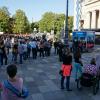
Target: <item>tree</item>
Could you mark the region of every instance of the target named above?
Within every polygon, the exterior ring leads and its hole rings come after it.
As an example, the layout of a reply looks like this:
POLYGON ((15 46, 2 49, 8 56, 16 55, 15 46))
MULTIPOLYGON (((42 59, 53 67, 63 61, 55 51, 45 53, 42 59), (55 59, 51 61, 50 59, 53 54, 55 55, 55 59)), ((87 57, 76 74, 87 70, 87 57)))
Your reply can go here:
POLYGON ((1 9, 0 7, 0 31, 5 32, 5 33, 9 31, 9 24, 10 14, 7 8, 6 7, 2 7, 1 9))
POLYGON ((46 32, 50 32, 54 25, 54 22, 55 14, 51 12, 46 12, 42 17, 42 18, 39 22, 39 28, 41 32, 48 31, 46 32))
POLYGON ((62 27, 64 27, 64 25, 65 15, 63 14, 56 14, 52 12, 46 12, 42 17, 42 18, 39 22, 39 27, 40 31, 45 32, 43 31, 51 32, 51 28, 52 30, 53 28, 55 35, 56 33, 61 31, 62 27))
POLYGON ((68 19, 68 25, 69 31, 71 34, 73 27, 73 16, 69 16, 68 19))
POLYGON ((15 12, 17 13, 13 16, 14 21, 13 32, 16 33, 25 33, 30 32, 30 25, 28 20, 25 14, 25 12, 19 9, 15 12))
POLYGON ((54 22, 54 30, 56 30, 55 34, 58 32, 62 31, 61 30, 64 26, 65 15, 63 14, 56 14, 54 22))
POLYGON ((13 18, 9 18, 9 22, 8 31, 10 34, 13 33, 14 20, 13 18))

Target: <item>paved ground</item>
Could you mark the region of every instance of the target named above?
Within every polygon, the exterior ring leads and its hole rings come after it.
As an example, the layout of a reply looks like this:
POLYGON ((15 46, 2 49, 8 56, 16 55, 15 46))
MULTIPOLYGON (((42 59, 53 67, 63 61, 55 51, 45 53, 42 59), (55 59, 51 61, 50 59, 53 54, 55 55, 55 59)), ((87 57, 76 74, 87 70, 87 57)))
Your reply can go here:
MULTIPOLYGON (((23 77, 25 85, 29 90, 30 94, 28 98, 25 100, 99 100, 100 96, 100 92, 95 96, 92 95, 92 89, 88 88, 83 89, 81 92, 76 89, 76 85, 74 81, 74 78, 71 78, 71 88, 74 90, 71 92, 67 92, 65 89, 64 91, 60 90, 60 80, 59 71, 61 63, 58 62, 58 57, 55 55, 50 56, 52 57, 44 58, 38 58, 37 60, 33 60, 31 59, 24 62, 24 64, 20 65, 18 65, 18 75, 22 77, 23 77)), ((99 53, 100 53, 100 52, 95 51, 94 53, 85 54, 84 53, 82 57, 83 61, 85 64, 89 62, 91 58, 92 57, 93 57, 99 53)), ((0 81, 2 81, 7 78, 6 74, 5 67, 1 69, 0 70, 0 81)))

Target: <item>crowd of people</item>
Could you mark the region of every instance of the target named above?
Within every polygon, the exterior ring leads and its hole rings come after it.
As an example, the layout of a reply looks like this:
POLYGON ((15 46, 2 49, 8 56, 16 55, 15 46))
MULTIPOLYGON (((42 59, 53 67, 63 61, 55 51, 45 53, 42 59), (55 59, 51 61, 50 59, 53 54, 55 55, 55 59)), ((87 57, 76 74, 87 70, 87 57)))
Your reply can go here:
POLYGON ((47 40, 46 38, 35 37, 37 38, 25 37, 1 37, 0 40, 1 38, 0 45, 0 61, 1 67, 4 63, 4 59, 5 61, 5 65, 7 65, 9 57, 10 54, 12 59, 12 62, 17 63, 18 63, 22 64, 24 59, 25 60, 26 60, 31 57, 34 59, 38 58, 36 57, 38 56, 42 57, 46 57, 50 56, 50 54, 52 46, 52 42, 51 40, 47 40), (8 52, 10 51, 11 53, 8 52))

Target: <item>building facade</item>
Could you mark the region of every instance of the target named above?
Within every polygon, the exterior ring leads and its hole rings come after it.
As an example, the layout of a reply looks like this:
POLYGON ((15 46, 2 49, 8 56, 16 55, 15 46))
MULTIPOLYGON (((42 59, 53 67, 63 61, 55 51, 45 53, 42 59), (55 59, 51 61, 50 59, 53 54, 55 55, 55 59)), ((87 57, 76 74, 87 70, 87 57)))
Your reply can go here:
POLYGON ((100 0, 74 0, 74 6, 75 4, 74 11, 74 30, 79 29, 77 30, 82 29, 100 29, 100 0))

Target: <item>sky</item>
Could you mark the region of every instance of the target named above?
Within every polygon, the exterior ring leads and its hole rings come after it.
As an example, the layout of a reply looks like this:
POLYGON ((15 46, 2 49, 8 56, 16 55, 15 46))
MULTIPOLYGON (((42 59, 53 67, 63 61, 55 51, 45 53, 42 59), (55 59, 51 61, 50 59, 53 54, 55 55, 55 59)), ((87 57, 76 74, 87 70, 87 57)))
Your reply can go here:
MULTIPOLYGON (((15 14, 15 13, 17 9, 21 9, 25 12, 27 17, 28 17, 28 18, 31 23, 33 19, 34 23, 35 21, 39 21, 42 17, 42 15, 46 12, 53 11, 51 12, 58 13, 65 13, 66 15, 66 1, 68 0, 0 0, 0 7, 6 6, 11 14, 11 15, 15 14)), ((69 0, 69 15, 73 15, 74 9, 74 0, 69 0)))

